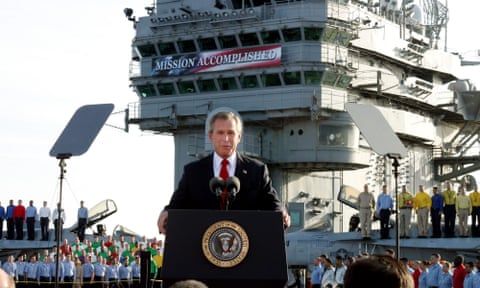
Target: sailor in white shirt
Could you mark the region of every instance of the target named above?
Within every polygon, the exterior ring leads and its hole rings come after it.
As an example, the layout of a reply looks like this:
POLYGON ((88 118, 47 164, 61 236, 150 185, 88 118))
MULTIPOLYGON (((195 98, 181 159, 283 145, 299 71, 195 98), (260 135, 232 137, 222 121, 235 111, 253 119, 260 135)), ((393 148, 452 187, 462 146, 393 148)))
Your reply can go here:
POLYGON ((344 265, 342 257, 338 255, 337 257, 336 255, 336 265, 334 275, 336 286, 334 287, 343 288, 344 286, 344 278, 346 271, 347 268, 346 265, 344 265))
MULTIPOLYGON (((60 203, 58 203, 56 208, 53 210, 52 217, 54 225, 55 231, 55 241, 57 241, 57 238, 59 225, 58 221, 59 217, 59 211, 60 203)), ((64 224, 66 219, 64 210, 62 209, 61 208, 60 218, 62 226, 64 224)))
POLYGON ((322 278, 322 282, 321 280, 322 285, 321 287, 329 288, 333 288, 335 281, 335 277, 334 272, 335 274, 335 269, 332 264, 332 261, 328 258, 327 258, 324 263, 324 272, 322 278))
POLYGON ((49 235, 49 225, 51 214, 50 208, 48 207, 47 206, 47 201, 43 201, 43 205, 44 206, 39 209, 39 214, 41 230, 41 240, 44 241, 48 241, 49 235))

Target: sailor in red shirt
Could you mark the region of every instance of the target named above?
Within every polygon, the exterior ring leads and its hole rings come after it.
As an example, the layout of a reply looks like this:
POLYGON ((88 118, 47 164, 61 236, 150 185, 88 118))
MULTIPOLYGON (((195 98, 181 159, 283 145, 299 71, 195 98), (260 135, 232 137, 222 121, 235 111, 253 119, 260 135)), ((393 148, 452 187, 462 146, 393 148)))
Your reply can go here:
POLYGON ((415 261, 414 268, 414 273, 413 271, 412 276, 414 280, 414 287, 417 288, 419 287, 419 280, 418 282, 419 277, 422 272, 421 267, 420 269, 421 262, 419 261, 415 261))
POLYGON ((13 214, 13 219, 15 224, 16 236, 16 240, 23 240, 23 223, 25 222, 26 216, 26 210, 24 206, 22 204, 22 200, 18 200, 18 205, 14 207, 13 214))
POLYGON ((453 274, 453 288, 463 288, 463 285, 464 279, 467 273, 466 274, 464 263, 464 257, 461 255, 457 255, 454 260, 454 269, 455 267, 453 274))
POLYGON ((72 254, 73 248, 72 250, 72 246, 69 243, 68 239, 66 237, 63 241, 63 243, 60 247, 61 252, 63 255, 72 254))

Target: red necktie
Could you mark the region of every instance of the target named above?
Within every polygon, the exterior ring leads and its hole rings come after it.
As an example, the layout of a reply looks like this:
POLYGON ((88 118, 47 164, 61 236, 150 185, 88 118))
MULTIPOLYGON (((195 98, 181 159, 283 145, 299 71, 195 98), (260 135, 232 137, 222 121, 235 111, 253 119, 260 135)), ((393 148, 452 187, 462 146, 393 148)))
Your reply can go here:
MULTIPOLYGON (((229 162, 227 159, 223 159, 221 163, 222 164, 219 177, 220 176, 223 180, 226 180, 229 176, 228 169, 227 169, 229 162)), ((224 190, 221 197, 222 199, 220 206, 221 211, 222 210, 225 210, 226 207, 225 207, 224 203, 226 203, 226 200, 228 196, 228 193, 226 189, 224 189, 224 190)))

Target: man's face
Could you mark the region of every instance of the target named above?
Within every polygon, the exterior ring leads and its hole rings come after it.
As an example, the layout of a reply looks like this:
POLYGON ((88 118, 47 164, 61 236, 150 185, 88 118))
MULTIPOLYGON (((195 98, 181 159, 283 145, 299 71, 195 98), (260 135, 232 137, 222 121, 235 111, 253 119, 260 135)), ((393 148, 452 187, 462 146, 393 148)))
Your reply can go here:
POLYGON ((233 154, 236 150, 236 148, 241 139, 241 135, 238 131, 236 122, 233 119, 231 120, 216 119, 212 126, 212 131, 209 135, 209 138, 214 147, 216 153, 222 158, 227 158, 233 154))
POLYGON ((472 267, 470 265, 466 265, 465 268, 466 272, 468 273, 472 272, 472 267))

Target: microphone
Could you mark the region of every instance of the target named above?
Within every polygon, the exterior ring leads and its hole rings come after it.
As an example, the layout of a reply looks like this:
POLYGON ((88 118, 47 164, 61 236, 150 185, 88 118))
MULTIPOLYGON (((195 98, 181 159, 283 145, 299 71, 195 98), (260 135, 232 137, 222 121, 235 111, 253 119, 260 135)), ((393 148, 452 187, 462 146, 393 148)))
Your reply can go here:
POLYGON ((220 177, 214 177, 210 179, 209 186, 212 193, 216 195, 217 197, 221 197, 223 191, 225 186, 225 181, 220 177))
POLYGON ((225 184, 226 190, 228 191, 229 195, 230 198, 234 199, 236 195, 240 190, 240 181, 238 177, 234 176, 233 176, 226 179, 225 184))

